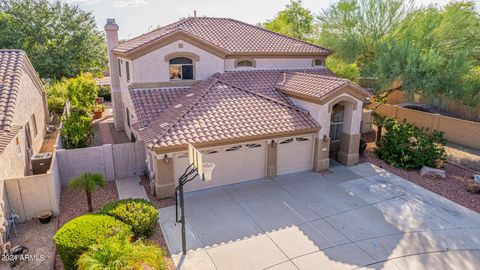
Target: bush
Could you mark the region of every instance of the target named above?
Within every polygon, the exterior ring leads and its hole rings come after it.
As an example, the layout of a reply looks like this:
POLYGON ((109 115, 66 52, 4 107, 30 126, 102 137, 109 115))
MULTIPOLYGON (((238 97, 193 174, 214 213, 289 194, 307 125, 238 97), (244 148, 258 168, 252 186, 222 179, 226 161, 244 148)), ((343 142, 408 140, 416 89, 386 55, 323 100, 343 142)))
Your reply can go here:
POLYGON ((96 214, 90 214, 78 217, 70 221, 59 229, 53 238, 55 242, 59 256, 62 260, 65 269, 75 269, 75 264, 80 255, 86 251, 90 246, 101 242, 107 239, 117 239, 128 238, 131 234, 131 227, 123 222, 119 221, 112 217, 106 215, 96 214))
POLYGON ((91 139, 93 135, 92 122, 91 118, 85 112, 73 111, 68 115, 67 115, 62 118, 63 126, 60 131, 61 136, 64 145, 66 149, 80 148, 89 146, 91 139))
POLYGON ((384 160, 391 165, 409 170, 419 169, 423 166, 434 167, 439 167, 446 160, 445 147, 446 142, 443 136, 443 132, 433 131, 430 136, 425 133, 425 130, 406 123, 399 124, 395 119, 388 119, 384 125, 386 132, 377 144, 375 151, 379 158, 384 160))
POLYGON ((165 269, 162 250, 158 247, 153 245, 147 245, 142 241, 132 242, 127 238, 122 239, 109 239, 99 244, 96 244, 90 247, 87 252, 81 255, 77 262, 78 268, 79 270, 102 269, 150 269, 161 270, 165 269))
POLYGON ((98 87, 98 97, 103 97, 105 101, 111 101, 111 93, 110 86, 103 85, 98 87))
POLYGON ((133 234, 138 237, 147 237, 152 235, 154 231, 158 221, 158 212, 151 202, 143 199, 125 199, 105 205, 100 211, 101 213, 112 216, 119 219, 132 227, 133 234))
POLYGON ((50 112, 54 112, 58 114, 62 114, 66 103, 67 97, 66 85, 66 81, 62 80, 63 81, 55 81, 50 83, 46 86, 47 94, 47 99, 49 110, 50 112))
POLYGON ((77 77, 69 80, 66 86, 68 98, 72 106, 72 108, 85 110, 90 111, 92 110, 96 100, 98 93, 98 89, 97 82, 92 74, 88 73, 84 73, 77 77))
POLYGON ((360 139, 359 148, 359 154, 362 155, 363 155, 363 154, 365 151, 367 147, 367 142, 362 138, 360 139))

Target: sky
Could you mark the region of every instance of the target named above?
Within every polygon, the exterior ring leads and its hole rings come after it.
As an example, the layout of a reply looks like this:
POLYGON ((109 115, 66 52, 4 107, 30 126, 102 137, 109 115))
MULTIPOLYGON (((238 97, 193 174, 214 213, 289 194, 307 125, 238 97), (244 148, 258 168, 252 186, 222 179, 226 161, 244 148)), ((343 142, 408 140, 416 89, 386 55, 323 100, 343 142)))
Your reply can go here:
MULTIPOLYGON (((168 24, 184 17, 193 16, 194 10, 197 10, 197 16, 222 17, 234 18, 248 23, 255 24, 259 22, 263 22, 274 17, 277 12, 284 9, 289 0, 238 0, 234 1, 228 0, 183 0, 179 1, 171 0, 168 1, 164 0, 63 0, 63 1, 76 4, 81 8, 87 11, 91 11, 96 19, 98 27, 102 30, 107 18, 115 18, 120 29, 119 34, 119 39, 129 39, 139 35, 160 26, 168 24)), ((315 14, 335 3, 338 0, 303 0, 303 5, 315 14)), ((443 6, 450 0, 415 0, 416 6, 434 4, 443 6)), ((480 8, 480 0, 475 0, 477 4, 477 9, 480 8)))

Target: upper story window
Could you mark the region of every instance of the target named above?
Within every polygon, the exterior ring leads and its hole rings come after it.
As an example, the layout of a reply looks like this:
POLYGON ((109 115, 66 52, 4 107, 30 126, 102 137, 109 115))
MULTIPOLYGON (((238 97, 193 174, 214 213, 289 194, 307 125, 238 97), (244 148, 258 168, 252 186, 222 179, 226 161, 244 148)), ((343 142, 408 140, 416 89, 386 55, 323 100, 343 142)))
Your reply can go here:
POLYGON ((185 57, 175 57, 177 58, 170 59, 169 62, 169 76, 170 80, 192 80, 194 79, 193 72, 194 74, 193 68, 194 70, 192 59, 185 57))
POLYGON ((313 62, 313 66, 317 67, 321 67, 325 66, 325 60, 323 59, 314 59, 313 62))
POLYGON ((122 64, 121 59, 117 59, 118 63, 118 74, 120 78, 122 76, 121 73, 122 64))
POLYGON ((237 63, 237 67, 253 67, 253 62, 249 60, 242 60, 237 63))
POLYGON ((128 61, 126 61, 126 79, 128 83, 130 80, 130 70, 129 66, 130 66, 128 61))
POLYGON ((235 61, 235 68, 250 67, 255 67, 255 60, 251 59, 239 59, 235 61))

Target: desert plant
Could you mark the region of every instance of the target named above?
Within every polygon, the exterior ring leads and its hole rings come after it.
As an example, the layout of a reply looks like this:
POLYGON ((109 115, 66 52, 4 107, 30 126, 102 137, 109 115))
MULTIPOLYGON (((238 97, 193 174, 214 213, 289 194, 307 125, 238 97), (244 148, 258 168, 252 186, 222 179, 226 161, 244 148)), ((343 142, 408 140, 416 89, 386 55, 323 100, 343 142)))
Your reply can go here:
POLYGON ((165 269, 163 261, 163 254, 161 249, 157 246, 145 244, 143 241, 137 241, 132 243, 129 238, 125 238, 121 239, 108 239, 98 244, 92 245, 77 261, 78 270, 103 269, 110 270, 133 269, 131 270, 150 269, 161 270, 165 269))
POLYGON ((76 269, 75 265, 80 255, 86 251, 91 246, 107 239, 121 239, 128 238, 131 234, 131 230, 130 226, 110 216, 98 214, 88 214, 75 218, 67 223, 59 229, 53 238, 57 247, 57 251, 61 259, 66 270, 76 269))
POLYGON ((112 216, 131 226, 134 234, 138 237, 147 237, 153 234, 158 221, 158 212, 151 202, 143 199, 124 199, 105 205, 100 211, 101 213, 112 216))
POLYGON ((77 177, 72 179, 68 186, 70 189, 84 191, 86 195, 88 207, 88 211, 92 213, 93 209, 91 197, 96 187, 101 187, 102 189, 105 185, 105 180, 103 175, 99 173, 83 173, 77 177))
POLYGON ((372 115, 374 123, 377 127, 376 137, 377 145, 380 140, 382 136, 382 131, 384 126, 387 119, 387 117, 382 115, 376 111, 372 111, 372 115))
POLYGON ((93 75, 89 73, 82 73, 81 75, 75 78, 68 80, 66 87, 68 95, 68 98, 73 108, 78 109, 82 109, 88 111, 92 110, 96 100, 98 92, 98 88, 97 83, 93 75))
POLYGON ((94 135, 92 127, 92 121, 91 117, 87 115, 83 112, 76 111, 72 111, 72 112, 62 117, 63 126, 60 131, 61 137, 63 141, 63 144, 67 149, 80 148, 89 146, 91 139, 94 135))
POLYGON ((106 106, 102 104, 98 104, 94 106, 93 110, 96 111, 100 111, 104 112, 106 110, 106 106))
POLYGON ((396 120, 392 119, 387 119, 385 123, 386 132, 377 145, 375 151, 379 158, 384 160, 391 165, 409 170, 419 169, 423 166, 434 167, 440 167, 446 159, 445 148, 446 141, 443 137, 443 132, 432 131, 431 135, 426 135, 426 130, 419 128, 407 123, 398 124, 396 120))

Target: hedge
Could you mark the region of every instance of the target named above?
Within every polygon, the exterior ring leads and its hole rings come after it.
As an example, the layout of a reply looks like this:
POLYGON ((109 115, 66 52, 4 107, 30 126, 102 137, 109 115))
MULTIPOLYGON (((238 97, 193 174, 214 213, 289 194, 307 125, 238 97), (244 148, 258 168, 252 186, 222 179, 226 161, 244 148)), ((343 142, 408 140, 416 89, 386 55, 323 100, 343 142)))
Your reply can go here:
POLYGON ((116 218, 131 226, 133 232, 136 237, 148 237, 153 234, 158 221, 158 212, 151 202, 143 199, 124 199, 106 205, 99 211, 102 213, 116 218))
POLYGON ((58 230, 53 239, 56 243, 57 251, 61 259, 66 270, 76 269, 75 265, 77 260, 91 245, 96 244, 106 239, 113 238, 119 238, 128 237, 132 234, 130 226, 110 216, 99 214, 88 214, 76 218, 70 221, 58 230))

